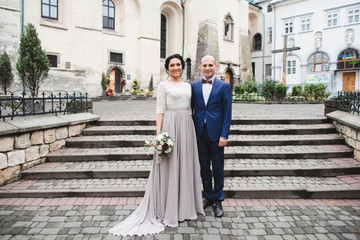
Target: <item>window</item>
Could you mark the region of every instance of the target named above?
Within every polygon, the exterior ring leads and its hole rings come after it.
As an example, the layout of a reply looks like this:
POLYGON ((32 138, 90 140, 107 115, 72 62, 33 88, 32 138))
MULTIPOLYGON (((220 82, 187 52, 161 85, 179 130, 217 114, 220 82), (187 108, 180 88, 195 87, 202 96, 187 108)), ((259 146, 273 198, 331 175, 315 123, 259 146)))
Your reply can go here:
POLYGON ((355 23, 359 23, 360 21, 360 9, 351 9, 353 10, 348 10, 348 23, 350 24, 355 23))
POLYGON ((166 30, 167 20, 165 16, 165 15, 162 14, 161 17, 161 32, 160 45, 161 43, 160 50, 160 56, 161 58, 165 58, 166 56, 166 30))
POLYGON ((360 68, 360 55, 358 50, 352 48, 348 48, 340 53, 338 56, 337 63, 337 69, 349 69, 360 68))
POLYGON ((308 73, 321 72, 329 71, 329 59, 328 55, 322 52, 317 52, 313 54, 312 54, 309 59, 308 62, 308 73))
POLYGON ((272 27, 270 27, 268 28, 269 36, 269 43, 273 42, 272 41, 272 27))
POLYGON ((338 13, 329 13, 331 14, 327 14, 327 26, 330 27, 334 27, 338 25, 338 13))
POLYGON ((123 54, 121 53, 110 52, 110 62, 117 63, 123 63, 123 54))
POLYGON ((266 73, 265 71, 265 76, 271 76, 271 64, 267 64, 265 65, 266 71, 265 69, 266 73))
POLYGON ((114 3, 110 0, 104 0, 103 3, 103 28, 110 29, 115 29, 114 22, 115 24, 115 7, 114 3))
POLYGON ((261 50, 262 46, 261 47, 262 38, 260 33, 256 33, 258 34, 255 34, 253 41, 253 50, 261 50))
POLYGON ((311 28, 311 18, 307 17, 309 18, 305 18, 301 19, 301 31, 309 31, 311 28))
POLYGON ((191 59, 187 58, 186 61, 186 73, 187 79, 191 79, 191 59))
POLYGON ((50 63, 50 67, 58 68, 56 67, 58 67, 58 56, 56 55, 51 54, 47 54, 48 59, 50 63))
POLYGON ((58 1, 56 0, 42 0, 41 9, 42 7, 42 17, 53 19, 58 19, 58 1))
POLYGON ((232 18, 228 15, 227 15, 224 20, 224 39, 229 40, 233 40, 233 22, 232 18))
POLYGON ((293 33, 293 21, 288 21, 290 22, 285 22, 285 34, 289 34, 293 33))
POLYGON ((296 72, 296 60, 291 60, 293 61, 287 61, 287 74, 295 74, 296 72))

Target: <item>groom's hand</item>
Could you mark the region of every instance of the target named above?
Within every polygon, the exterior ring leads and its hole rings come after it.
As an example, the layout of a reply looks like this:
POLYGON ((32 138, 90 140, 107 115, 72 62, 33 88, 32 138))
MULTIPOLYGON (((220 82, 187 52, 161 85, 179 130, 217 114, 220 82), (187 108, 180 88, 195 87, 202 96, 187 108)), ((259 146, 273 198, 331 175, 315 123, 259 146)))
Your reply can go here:
POLYGON ((227 139, 222 137, 220 137, 218 146, 221 147, 223 147, 227 145, 227 139))

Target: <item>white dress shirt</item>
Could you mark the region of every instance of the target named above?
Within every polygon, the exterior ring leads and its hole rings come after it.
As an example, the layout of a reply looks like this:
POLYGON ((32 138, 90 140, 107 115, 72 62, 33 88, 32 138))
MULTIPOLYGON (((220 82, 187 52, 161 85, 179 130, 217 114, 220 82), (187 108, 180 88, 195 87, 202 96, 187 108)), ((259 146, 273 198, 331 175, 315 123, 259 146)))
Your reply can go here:
MULTIPOLYGON (((203 83, 202 85, 202 89, 204 100, 205 106, 206 106, 212 89, 212 87, 214 83, 215 76, 214 76, 208 80, 212 80, 213 83, 212 84, 208 83, 203 83)), ((205 79, 204 77, 203 79, 205 79)))

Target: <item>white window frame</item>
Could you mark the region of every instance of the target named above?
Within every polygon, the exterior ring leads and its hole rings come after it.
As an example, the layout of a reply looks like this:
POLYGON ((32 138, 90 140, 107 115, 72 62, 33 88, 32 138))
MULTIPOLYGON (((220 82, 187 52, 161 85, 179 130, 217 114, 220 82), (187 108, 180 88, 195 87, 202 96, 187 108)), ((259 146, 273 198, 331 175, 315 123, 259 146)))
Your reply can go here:
POLYGON ((296 60, 288 60, 287 63, 287 74, 296 74, 296 60))
POLYGON ((288 20, 284 22, 284 34, 290 34, 294 33, 294 23, 293 19, 289 20, 288 20), (288 33, 287 31, 288 29, 288 33))
POLYGON ((326 26, 330 28, 333 27, 335 27, 339 26, 339 12, 331 12, 326 14, 326 26), (336 19, 336 24, 334 24, 334 22, 336 19), (331 24, 329 24, 329 22, 330 20, 331 24), (336 16, 336 17, 334 16, 335 14, 336 16))
POLYGON ((358 7, 356 8, 348 9, 347 12, 347 23, 350 24, 360 23, 360 7, 358 7))
POLYGON ((301 26, 300 28, 302 32, 310 31, 311 29, 312 21, 311 16, 309 16, 301 18, 301 26))

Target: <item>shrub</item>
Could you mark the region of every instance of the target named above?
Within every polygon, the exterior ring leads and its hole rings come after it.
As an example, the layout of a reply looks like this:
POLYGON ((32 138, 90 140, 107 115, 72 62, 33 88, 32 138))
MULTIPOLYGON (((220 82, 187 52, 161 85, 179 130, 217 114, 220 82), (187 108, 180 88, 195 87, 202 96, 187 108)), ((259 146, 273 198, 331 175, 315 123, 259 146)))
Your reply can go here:
POLYGON ((314 94, 315 100, 321 100, 325 98, 326 100, 325 94, 326 96, 326 86, 324 84, 320 83, 321 84, 316 84, 314 90, 314 94))
POLYGON ((246 92, 251 93, 257 93, 258 91, 257 85, 255 80, 256 79, 252 78, 249 77, 247 81, 245 83, 244 87, 246 92))
POLYGON ((243 94, 245 92, 245 88, 244 85, 240 84, 235 84, 234 87, 235 94, 243 94))
POLYGON ((108 78, 104 75, 106 74, 102 73, 101 86, 103 91, 106 91, 108 86, 108 78))
POLYGON ((135 80, 134 78, 132 87, 135 92, 139 87, 139 84, 136 78, 135 80))
POLYGON ((154 90, 153 83, 153 75, 151 75, 151 78, 149 82, 149 87, 148 87, 150 92, 152 92, 154 90))
POLYGON ((280 83, 275 86, 275 91, 274 89, 275 95, 276 100, 280 101, 285 99, 287 93, 288 85, 287 87, 284 83, 280 83))
POLYGON ((12 72, 10 60, 6 52, 5 52, 1 55, 0 60, 0 83, 2 88, 3 88, 5 95, 7 94, 7 88, 10 87, 10 86, 14 79, 14 76, 12 72))
POLYGON ((306 84, 304 88, 304 93, 306 100, 314 100, 315 90, 315 84, 306 84))
POLYGON ((37 96, 39 91, 40 85, 48 75, 48 72, 50 68, 50 64, 45 51, 41 47, 41 42, 36 31, 35 26, 29 23, 25 28, 25 32, 21 34, 18 60, 16 66, 19 76, 22 81, 28 88, 32 96, 37 96))
POLYGON ((303 86, 294 86, 292 89, 292 96, 301 96, 303 94, 302 87, 303 86))
POLYGON ((271 79, 265 79, 263 83, 259 85, 259 91, 261 95, 261 96, 265 97, 266 100, 270 100, 274 99, 275 93, 275 87, 277 83, 276 81, 272 81, 271 79))

